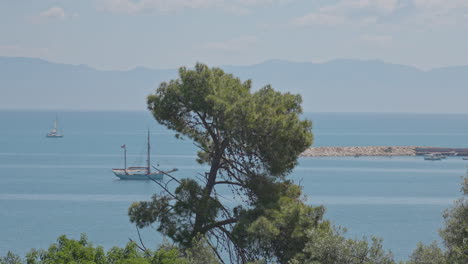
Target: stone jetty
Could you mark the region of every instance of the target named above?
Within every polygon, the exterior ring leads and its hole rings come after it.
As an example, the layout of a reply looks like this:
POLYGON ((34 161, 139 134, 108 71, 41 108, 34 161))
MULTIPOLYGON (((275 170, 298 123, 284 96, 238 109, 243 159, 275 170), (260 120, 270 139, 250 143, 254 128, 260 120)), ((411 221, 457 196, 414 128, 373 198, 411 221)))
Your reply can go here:
POLYGON ((448 156, 468 156, 468 148, 455 148, 408 146, 354 146, 340 147, 337 146, 333 147, 310 147, 300 155, 303 157, 319 157, 354 156, 411 156, 433 154, 438 154, 448 156))
POLYGON ((310 147, 300 155, 306 157, 316 157, 349 156, 413 156, 417 155, 417 149, 420 147, 412 146, 352 146, 354 147, 349 146, 347 147, 310 147))

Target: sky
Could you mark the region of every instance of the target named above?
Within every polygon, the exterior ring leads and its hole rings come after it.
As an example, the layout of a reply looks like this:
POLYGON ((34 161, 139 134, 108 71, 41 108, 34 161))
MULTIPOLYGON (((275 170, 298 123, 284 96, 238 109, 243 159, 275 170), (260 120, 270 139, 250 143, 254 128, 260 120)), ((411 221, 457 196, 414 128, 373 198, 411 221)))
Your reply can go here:
POLYGON ((163 69, 191 66, 197 61, 212 65, 250 65, 273 59, 278 59, 302 62, 320 62, 343 58, 350 59, 377 60, 413 66, 424 69, 468 64, 468 0, 0 0, 0 56, 15 56, 40 58, 55 62, 71 64, 85 64, 101 70, 125 70, 139 66, 163 69))

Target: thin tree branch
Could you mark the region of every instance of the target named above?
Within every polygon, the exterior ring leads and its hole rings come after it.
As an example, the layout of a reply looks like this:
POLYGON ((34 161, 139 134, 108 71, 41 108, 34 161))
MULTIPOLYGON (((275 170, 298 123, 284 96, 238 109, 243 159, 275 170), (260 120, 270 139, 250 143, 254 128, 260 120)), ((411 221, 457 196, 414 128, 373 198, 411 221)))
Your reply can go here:
POLYGON ((162 188, 163 188, 163 190, 173 198, 178 201, 180 201, 177 197, 168 190, 166 186, 162 185, 158 180, 156 180, 150 176, 148 174, 147 176, 148 178, 157 184, 162 188))
MULTIPOLYGON (((169 174, 169 173, 158 169, 157 167, 153 166, 152 166, 154 169, 163 174, 169 177, 173 180, 180 184, 182 183, 177 179, 169 174)), ((176 169, 174 169, 170 172, 176 171, 176 169)))
POLYGON ((244 250, 240 247, 234 243, 234 240, 230 232, 222 226, 218 227, 216 228, 218 228, 227 236, 228 240, 232 242, 235 248, 238 253, 238 256, 240 256, 242 263, 247 263, 247 258, 245 250, 244 250))
POLYGON ((140 246, 140 245, 130 238, 129 237, 129 241, 135 243, 135 244, 141 251, 145 252, 145 249, 140 246))
POLYGON ((208 132, 212 138, 216 146, 219 146, 219 140, 216 135, 212 130, 210 125, 206 122, 206 117, 203 117, 196 111, 193 112, 199 117, 205 128, 208 132))
POLYGON ((218 184, 226 184, 235 185, 239 186, 244 187, 244 184, 239 183, 230 181, 217 181, 213 184, 217 185, 218 184))
POLYGON ((141 245, 144 249, 145 252, 147 249, 142 240, 141 235, 139 229, 137 225, 135 225, 138 235, 141 245))
MULTIPOLYGON (((207 238, 206 240, 208 244, 216 255, 218 259, 221 263, 225 264, 224 260, 222 258, 218 252, 216 246, 215 248, 207 238)), ((213 234, 214 236, 216 235, 214 234, 213 234)))
MULTIPOLYGON (((227 219, 205 226, 202 231, 205 231, 206 232, 214 228, 221 227, 230 224, 236 223, 238 220, 238 218, 229 218, 231 219, 227 219)), ((201 232, 203 233, 205 232, 201 232)))

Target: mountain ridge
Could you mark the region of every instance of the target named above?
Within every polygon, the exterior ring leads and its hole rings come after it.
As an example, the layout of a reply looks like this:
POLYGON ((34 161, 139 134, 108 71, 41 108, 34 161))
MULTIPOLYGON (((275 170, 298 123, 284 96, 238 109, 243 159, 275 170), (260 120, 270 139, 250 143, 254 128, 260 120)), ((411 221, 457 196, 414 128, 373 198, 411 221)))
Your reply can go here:
MULTIPOLYGON (((320 63, 304 62, 293 62, 285 60, 269 60, 258 64, 243 66, 221 66, 226 72, 234 74, 243 80, 252 79, 255 90, 269 83, 278 91, 302 94, 304 110, 308 112, 367 112, 468 113, 468 105, 465 101, 468 96, 468 66, 454 66, 423 70, 410 66, 389 63, 377 60, 338 59, 320 63)), ((127 70, 99 70, 86 65, 76 65, 56 63, 37 58, 11 57, 0 57, 0 109, 20 109, 109 110, 146 110, 146 96, 154 91, 160 83, 177 77, 177 69, 155 69, 144 67, 137 67, 127 70)))

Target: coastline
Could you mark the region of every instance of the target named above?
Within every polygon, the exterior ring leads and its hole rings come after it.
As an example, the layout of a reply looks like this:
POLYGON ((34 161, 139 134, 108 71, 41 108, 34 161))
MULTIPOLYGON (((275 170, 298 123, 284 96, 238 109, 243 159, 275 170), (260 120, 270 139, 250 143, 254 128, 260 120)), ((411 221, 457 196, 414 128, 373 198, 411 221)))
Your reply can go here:
POLYGON ((333 147, 310 147, 299 156, 304 157, 330 157, 337 156, 335 157, 344 156, 417 156, 417 146, 351 146, 341 147, 335 146, 333 147))
POLYGON ((329 157, 352 156, 358 157, 361 156, 420 156, 430 154, 440 154, 446 156, 468 156, 468 148, 455 148, 433 147, 409 146, 348 146, 344 147, 336 146, 331 146, 327 147, 310 147, 299 156, 304 157, 329 157))

